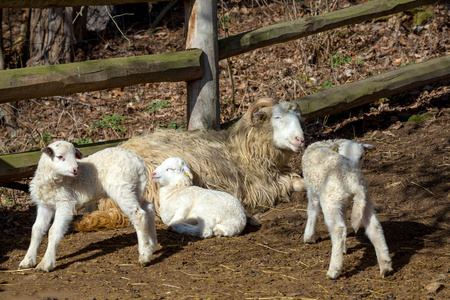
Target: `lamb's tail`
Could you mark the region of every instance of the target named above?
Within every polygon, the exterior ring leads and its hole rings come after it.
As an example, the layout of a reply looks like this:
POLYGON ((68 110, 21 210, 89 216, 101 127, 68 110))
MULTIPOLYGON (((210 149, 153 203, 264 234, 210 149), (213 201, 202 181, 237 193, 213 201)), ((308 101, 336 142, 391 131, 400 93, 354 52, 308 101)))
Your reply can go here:
POLYGON ((99 209, 91 213, 85 213, 81 220, 74 223, 74 229, 77 231, 96 231, 125 227, 131 224, 128 218, 120 209, 115 203, 112 199, 103 199, 99 201, 99 209))
POLYGON ((355 232, 362 226, 363 218, 364 217, 364 213, 368 207, 367 208, 368 200, 366 195, 367 194, 363 191, 356 193, 353 199, 353 205, 351 219, 351 224, 355 232))

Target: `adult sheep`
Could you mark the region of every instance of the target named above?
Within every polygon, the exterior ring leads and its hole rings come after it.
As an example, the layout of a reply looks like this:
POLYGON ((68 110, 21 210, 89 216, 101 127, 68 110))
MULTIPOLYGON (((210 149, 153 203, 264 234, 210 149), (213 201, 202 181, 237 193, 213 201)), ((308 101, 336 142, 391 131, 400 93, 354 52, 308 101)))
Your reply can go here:
MULTIPOLYGON (((263 98, 253 103, 243 117, 227 130, 218 131, 208 130, 184 131, 162 130, 132 138, 124 143, 120 147, 133 151, 145 160, 148 174, 152 173, 154 169, 169 157, 180 157, 188 163, 194 175, 194 185, 209 189, 227 192, 240 200, 248 213, 252 214, 266 209, 273 206, 277 201, 287 201, 292 191, 303 189, 303 181, 298 174, 292 172, 287 163, 294 152, 299 152, 304 144, 304 135, 301 125, 301 114, 299 106, 293 102, 278 102, 270 98, 263 98)), ((86 216, 76 225, 76 229, 82 231, 97 230, 101 227, 112 227, 124 218, 118 213, 118 208, 111 208, 107 211, 98 210, 86 216)), ((150 179, 148 181, 146 199, 155 205, 156 212, 158 213, 159 186, 150 179)), ((114 206, 109 198, 103 205, 114 206)))

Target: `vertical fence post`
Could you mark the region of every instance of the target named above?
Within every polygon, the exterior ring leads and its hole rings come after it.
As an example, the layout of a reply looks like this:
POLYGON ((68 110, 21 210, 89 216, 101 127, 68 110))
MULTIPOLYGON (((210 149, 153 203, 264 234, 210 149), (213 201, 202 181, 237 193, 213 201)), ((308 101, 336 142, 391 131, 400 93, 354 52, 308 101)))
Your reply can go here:
POLYGON ((217 26, 217 0, 185 0, 185 19, 186 49, 197 48, 203 50, 203 60, 204 74, 202 79, 187 82, 187 100, 188 130, 201 129, 218 129, 220 124, 220 116, 218 68, 218 49, 217 26))

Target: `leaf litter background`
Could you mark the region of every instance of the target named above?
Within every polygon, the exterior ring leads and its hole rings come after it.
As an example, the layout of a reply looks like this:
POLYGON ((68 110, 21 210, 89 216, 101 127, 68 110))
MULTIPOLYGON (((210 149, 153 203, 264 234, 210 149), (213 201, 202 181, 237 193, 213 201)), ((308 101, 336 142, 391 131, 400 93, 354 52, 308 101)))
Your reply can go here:
MULTIPOLYGON (((302 237, 306 219, 306 195, 294 192, 289 203, 281 203, 260 216, 261 227, 248 226, 240 237, 202 240, 170 232, 161 222, 157 226, 160 246, 150 266, 141 269, 137 263, 137 241, 133 227, 97 232, 81 233, 70 230, 58 247, 57 270, 47 274, 16 270, 28 246, 35 210, 25 193, 2 188, 0 216, 0 297, 6 299, 122 299, 134 298, 155 299, 185 298, 286 299, 449 299, 449 154, 450 146, 448 81, 384 99, 368 105, 308 123, 306 127, 308 142, 337 137, 351 138, 373 144, 378 150, 367 155, 364 171, 393 259, 395 273, 384 280, 380 278, 373 247, 361 231, 355 233, 349 228, 348 253, 344 259, 344 274, 333 282, 325 277, 331 251, 331 242, 321 217, 318 228, 318 243, 311 245, 303 244, 302 237)), ((264 96, 288 100, 338 85, 355 81, 404 66, 449 54, 449 6, 443 2, 422 8, 428 15, 422 23, 416 24, 417 10, 342 28, 291 42, 264 48, 220 62, 221 123, 241 116, 250 102, 264 96)), ((184 83, 151 83, 125 88, 22 101, 18 103, 19 128, 17 138, 8 137, 4 125, 0 127, 2 153, 26 151, 57 139, 64 139, 81 143, 132 137, 161 127, 170 130, 183 130, 185 126, 186 88, 184 83)), ((183 6, 178 2, 156 30, 148 31, 148 25, 138 24, 124 28, 129 42, 114 29, 101 33, 77 50, 77 61, 170 52, 183 50, 183 6)), ((287 20, 318 14, 356 4, 363 1, 255 1, 219 1, 219 36, 223 37, 287 20)), ((290 165, 300 173, 301 153, 292 158, 290 165)), ((3 23, 5 35, 18 35, 18 26, 9 27, 3 23)), ((37 255, 42 258, 46 243, 45 239, 37 255)), ((10 10, 11 17, 21 12, 10 10)))

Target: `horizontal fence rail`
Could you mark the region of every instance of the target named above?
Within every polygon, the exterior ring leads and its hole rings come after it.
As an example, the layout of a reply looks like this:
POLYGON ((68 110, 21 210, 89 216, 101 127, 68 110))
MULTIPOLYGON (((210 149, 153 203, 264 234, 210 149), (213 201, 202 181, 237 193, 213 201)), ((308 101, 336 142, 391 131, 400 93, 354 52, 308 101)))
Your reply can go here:
MULTIPOLYGON (((42 153, 40 150, 35 150, 21 153, 4 155, 0 156, 0 185, 1 185, 34 175, 39 159, 42 153)), ((83 156, 87 156, 103 149, 110 147, 114 147, 126 140, 113 140, 111 141, 94 143, 77 146, 82 152, 83 156)))
POLYGON ((41 8, 64 7, 89 6, 108 5, 129 4, 147 2, 154 2, 171 1, 169 0, 149 0, 145 1, 139 0, 0 0, 0 8, 41 8))
POLYGON ((178 52, 141 56, 95 60, 65 64, 5 70, 0 71, 0 103, 43 97, 121 87, 152 82, 164 82, 187 81, 201 78, 203 74, 202 58, 203 52, 197 49, 178 52))
POLYGON ((427 4, 436 2, 436 0, 377 0, 353 6, 343 9, 315 16, 280 23, 264 27, 225 38, 219 40, 219 59, 227 58, 267 46, 290 41, 311 35, 348 25, 354 24, 380 17, 397 13, 427 4))
POLYGON ((366 79, 334 87, 321 92, 309 95, 293 100, 299 104, 303 115, 307 121, 322 117, 343 111, 387 97, 418 88, 441 81, 450 80, 450 55, 429 60, 425 62, 410 65, 391 71, 370 77, 366 79))

